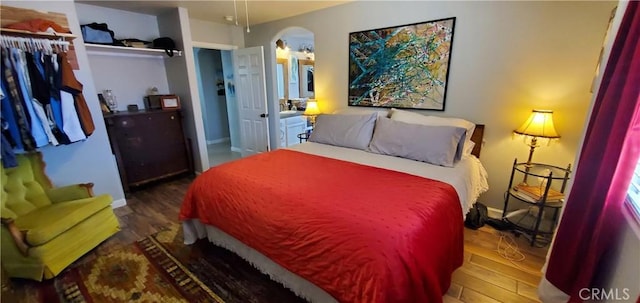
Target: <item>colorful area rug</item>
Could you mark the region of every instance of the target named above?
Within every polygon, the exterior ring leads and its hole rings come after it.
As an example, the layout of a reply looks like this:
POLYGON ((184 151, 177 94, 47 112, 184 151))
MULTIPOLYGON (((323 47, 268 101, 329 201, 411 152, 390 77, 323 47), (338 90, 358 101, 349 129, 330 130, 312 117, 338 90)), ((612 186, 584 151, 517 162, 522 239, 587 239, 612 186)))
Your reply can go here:
POLYGON ((232 253, 203 240, 189 246, 182 244, 182 232, 179 226, 175 226, 152 236, 147 237, 127 247, 79 264, 67 270, 54 280, 39 285, 40 302, 192 302, 305 302, 283 286, 271 280, 248 263, 232 253))

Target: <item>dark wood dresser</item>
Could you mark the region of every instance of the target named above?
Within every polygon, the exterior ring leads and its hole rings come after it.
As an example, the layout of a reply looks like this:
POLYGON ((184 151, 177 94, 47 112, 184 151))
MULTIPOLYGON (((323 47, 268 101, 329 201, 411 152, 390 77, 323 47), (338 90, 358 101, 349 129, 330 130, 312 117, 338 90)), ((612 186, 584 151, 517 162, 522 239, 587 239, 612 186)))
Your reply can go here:
POLYGON ((129 193, 131 187, 167 177, 192 171, 191 151, 183 132, 181 114, 179 110, 157 110, 153 111, 121 112, 105 115, 105 121, 112 149, 116 159, 124 190, 129 193))

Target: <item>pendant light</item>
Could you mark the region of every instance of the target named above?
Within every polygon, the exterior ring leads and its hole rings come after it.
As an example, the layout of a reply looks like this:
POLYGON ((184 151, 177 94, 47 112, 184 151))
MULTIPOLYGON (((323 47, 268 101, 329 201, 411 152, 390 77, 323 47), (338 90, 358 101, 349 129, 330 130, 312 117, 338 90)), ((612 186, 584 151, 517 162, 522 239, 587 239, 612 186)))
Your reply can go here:
POLYGON ((246 15, 247 31, 245 32, 250 33, 249 21, 248 12, 248 0, 245 0, 245 9, 246 15))
POLYGON ((234 0, 234 4, 235 20, 235 25, 238 26, 238 21, 237 6, 237 0, 234 0))

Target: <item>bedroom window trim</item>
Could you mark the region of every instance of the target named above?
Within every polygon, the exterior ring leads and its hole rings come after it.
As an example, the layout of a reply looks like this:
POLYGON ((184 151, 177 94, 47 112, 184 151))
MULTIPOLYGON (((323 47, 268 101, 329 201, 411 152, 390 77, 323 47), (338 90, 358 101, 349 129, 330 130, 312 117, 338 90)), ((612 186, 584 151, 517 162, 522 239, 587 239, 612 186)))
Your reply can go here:
POLYGON ((634 231, 636 235, 640 238, 640 160, 639 158, 632 176, 624 203, 624 208, 625 208, 623 212, 630 226, 634 231))

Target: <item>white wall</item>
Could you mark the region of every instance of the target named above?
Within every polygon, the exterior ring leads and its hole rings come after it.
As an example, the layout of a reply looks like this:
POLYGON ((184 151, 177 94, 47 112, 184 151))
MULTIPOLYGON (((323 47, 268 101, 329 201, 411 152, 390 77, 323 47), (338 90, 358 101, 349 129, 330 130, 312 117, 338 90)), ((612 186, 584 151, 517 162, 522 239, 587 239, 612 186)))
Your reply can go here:
POLYGON ((118 173, 116 163, 111 151, 105 125, 97 97, 92 77, 91 68, 80 33, 80 29, 75 7, 73 1, 3 1, 2 5, 62 13, 67 15, 69 26, 72 32, 79 35, 74 44, 80 69, 74 72, 78 80, 84 85, 83 92, 92 115, 96 130, 86 141, 58 147, 49 146, 41 149, 46 163, 46 172, 56 187, 76 183, 95 182, 95 194, 110 193, 119 205, 125 203, 124 194, 118 173))
POLYGON ((282 39, 286 42, 286 46, 287 46, 293 51, 299 51, 300 47, 304 45, 305 46, 314 46, 313 33, 309 31, 309 37, 305 38, 293 37, 287 37, 286 33, 279 38, 282 39))
MULTIPOLYGON (((458 2, 415 1, 411 2, 383 1, 358 1, 327 9, 252 27, 251 33, 246 35, 247 46, 264 45, 267 58, 276 58, 272 45, 285 28, 302 26, 315 34, 315 93, 321 109, 325 112, 347 107, 348 79, 348 32, 420 22, 457 16, 452 52, 445 112, 419 111, 423 114, 460 117, 486 125, 484 145, 481 158, 489 174, 490 191, 479 200, 491 207, 502 208, 503 194, 507 187, 511 164, 514 158, 527 159, 528 147, 518 140, 512 140, 511 131, 521 125, 534 107, 555 110, 556 127, 562 137, 556 144, 537 148, 534 157, 535 161, 564 166, 573 161, 584 124, 590 98, 590 88, 611 9, 615 6, 615 2, 484 2, 480 1, 458 2)), ((277 110, 273 67, 276 61, 267 59, 267 70, 271 113, 277 110)), ((270 120, 270 128, 277 129, 276 121, 270 120)))
POLYGON ((189 22, 192 34, 191 39, 194 41, 236 46, 239 48, 244 48, 244 35, 243 28, 239 27, 195 19, 189 19, 189 22))
POLYGON ((136 104, 141 109, 145 109, 143 98, 149 94, 149 89, 153 87, 157 87, 160 94, 167 94, 171 93, 167 82, 166 71, 164 63, 165 59, 158 57, 147 56, 143 57, 139 56, 129 56, 115 55, 104 52, 93 52, 89 51, 88 55, 92 68, 96 89, 96 94, 101 92, 106 89, 111 89, 116 97, 118 102, 118 110, 126 111, 129 104, 136 104))

